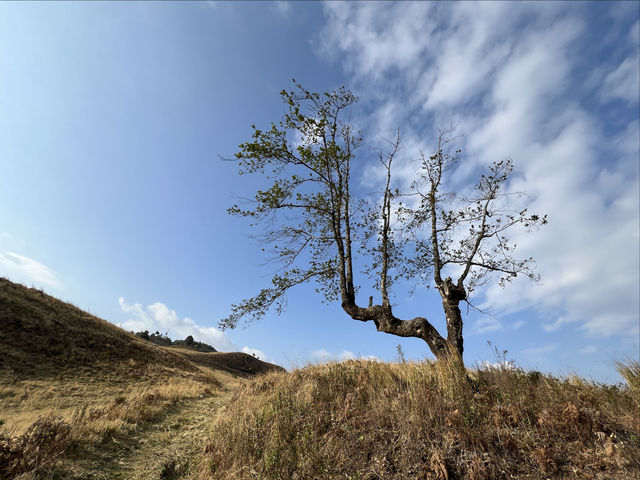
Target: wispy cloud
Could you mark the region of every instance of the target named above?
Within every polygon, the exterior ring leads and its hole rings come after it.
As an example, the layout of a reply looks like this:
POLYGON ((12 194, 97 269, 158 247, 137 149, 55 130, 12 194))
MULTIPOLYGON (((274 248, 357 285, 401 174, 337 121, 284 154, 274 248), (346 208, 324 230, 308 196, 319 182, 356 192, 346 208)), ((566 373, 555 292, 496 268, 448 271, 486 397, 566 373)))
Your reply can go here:
POLYGON ((630 102, 638 102, 640 95, 640 90, 638 86, 640 83, 640 21, 637 21, 630 29, 628 35, 628 54, 622 61, 606 74, 599 91, 601 98, 605 100, 621 99, 630 102))
POLYGON ((537 347, 533 348, 523 349, 521 353, 526 357, 535 358, 540 357, 551 352, 555 351, 557 347, 554 345, 544 345, 546 346, 537 347))
MULTIPOLYGON (((463 188, 476 167, 511 156, 518 168, 510 189, 530 193, 520 206, 549 215, 550 223, 539 232, 513 234, 520 257, 535 257, 543 282, 540 286, 518 279, 504 291, 495 284, 477 292, 479 307, 501 315, 529 308, 540 312, 544 330, 551 332, 572 323, 591 335, 638 335, 637 294, 640 287, 638 158, 640 154, 640 129, 636 111, 640 86, 637 45, 640 27, 637 21, 623 36, 627 44, 625 57, 600 60, 600 80, 584 83, 581 69, 589 30, 581 6, 562 4, 509 3, 505 2, 404 4, 336 3, 324 5, 328 22, 318 40, 318 50, 341 61, 354 78, 355 89, 374 96, 368 105, 373 110, 367 125, 371 137, 402 127, 405 158, 398 161, 397 180, 407 182, 414 177, 416 152, 431 151, 435 128, 457 121, 464 136, 460 141, 465 163, 455 176, 463 188), (619 108, 627 109, 615 128, 602 117, 598 104, 590 98, 620 101, 619 108)), ((502 329, 501 320, 480 319, 474 328, 480 333, 502 329)))
POLYGON ((492 331, 497 331, 503 329, 503 324, 498 319, 491 317, 483 317, 478 320, 474 323, 473 328, 476 332, 480 334, 492 331))
POLYGON ((587 354, 592 354, 597 352, 599 348, 593 345, 589 345, 585 347, 580 349, 580 353, 587 354))
POLYGON ((484 316, 475 321, 472 328, 476 333, 481 334, 488 332, 495 331, 512 331, 517 330, 522 327, 526 323, 522 320, 518 320, 512 323, 507 323, 505 326, 504 322, 494 317, 484 316))
POLYGON ((0 272, 8 277, 17 281, 29 282, 33 282, 38 285, 44 285, 60 289, 62 287, 62 283, 51 269, 45 265, 28 257, 12 252, 6 251, 0 254, 0 272))
POLYGON ((291 2, 288 1, 278 0, 274 2, 275 7, 276 7, 279 14, 286 18, 291 14, 291 9, 292 7, 291 2))
POLYGON ((331 352, 325 349, 326 348, 322 348, 311 352, 310 357, 315 361, 320 363, 324 363, 332 361, 340 361, 358 359, 369 360, 373 360, 378 361, 379 359, 376 355, 357 355, 350 351, 344 349, 339 352, 331 352))

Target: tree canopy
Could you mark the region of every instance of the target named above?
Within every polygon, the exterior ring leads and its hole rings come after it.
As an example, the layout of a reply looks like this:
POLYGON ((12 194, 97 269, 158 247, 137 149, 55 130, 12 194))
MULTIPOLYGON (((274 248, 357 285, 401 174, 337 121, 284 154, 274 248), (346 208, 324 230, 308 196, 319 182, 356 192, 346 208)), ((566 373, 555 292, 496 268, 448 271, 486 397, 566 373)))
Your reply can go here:
POLYGON ((514 256, 515 244, 508 238, 508 230, 518 226, 529 230, 545 223, 547 217, 509 208, 509 198, 516 193, 505 191, 514 167, 510 158, 496 161, 480 176, 474 188, 463 192, 446 191, 446 181, 461 161, 461 151, 455 148, 454 128, 440 131, 436 147, 431 155, 421 154, 419 169, 407 192, 393 187, 393 163, 399 151, 400 133, 389 144, 388 152, 379 151, 374 157, 357 153, 363 142, 363 136, 348 119, 347 110, 358 100, 352 92, 344 88, 321 94, 307 90, 294 81, 296 89, 280 92, 287 110, 282 119, 263 131, 252 124, 252 138, 240 145, 235 157, 240 174, 259 174, 269 179, 270 187, 256 192, 253 198, 228 210, 232 214, 250 218, 253 227, 261 227, 259 239, 281 268, 273 277, 269 287, 231 307, 231 314, 219 323, 224 328, 234 328, 241 320, 259 320, 273 307, 279 314, 285 306, 287 292, 296 285, 313 282, 325 301, 339 301, 343 309, 352 319, 374 323, 378 331, 405 337, 422 338, 437 358, 444 358, 452 352, 463 354, 462 318, 459 307, 477 287, 494 278, 502 285, 521 275, 537 280, 533 258, 518 259, 514 256), (427 318, 400 319, 394 316, 390 295, 391 284, 402 278, 434 285, 441 297, 447 326, 446 337, 442 336, 427 318), (353 179, 356 163, 376 161, 383 173, 378 198, 370 198, 360 193, 353 179), (357 302, 357 292, 364 282, 371 282, 380 293, 380 302, 357 302))

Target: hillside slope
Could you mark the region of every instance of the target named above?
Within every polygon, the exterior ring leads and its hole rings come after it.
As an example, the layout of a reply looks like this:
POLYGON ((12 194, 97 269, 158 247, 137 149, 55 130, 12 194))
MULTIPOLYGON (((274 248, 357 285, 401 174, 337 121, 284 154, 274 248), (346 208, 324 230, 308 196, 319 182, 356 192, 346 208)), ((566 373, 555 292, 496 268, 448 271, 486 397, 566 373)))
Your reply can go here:
POLYGON ((250 375, 281 368, 242 353, 223 353, 207 354, 191 351, 185 348, 160 347, 142 339, 106 321, 85 312, 71 304, 63 302, 40 291, 0 278, 0 378, 10 379, 47 378, 54 376, 98 373, 104 376, 112 374, 137 377, 155 372, 193 375, 200 371, 199 366, 245 375, 250 375))
POLYGON ((202 353, 179 347, 158 346, 42 292, 0 278, 0 480, 12 480, 18 478, 53 478, 76 479, 102 478, 136 480, 155 478, 176 478, 178 470, 186 475, 197 468, 212 415, 237 387, 258 373, 285 370, 243 353, 202 353))
POLYGON ((189 350, 184 348, 170 347, 170 349, 178 352, 186 358, 196 364, 216 370, 220 370, 236 375, 248 378, 257 375, 267 373, 272 371, 281 372, 286 371, 282 367, 270 363, 264 362, 248 354, 240 352, 228 352, 230 353, 216 352, 206 353, 189 350))
POLYGON ((68 303, 63 302, 38 290, 25 287, 0 278, 0 370, 0 376, 19 378, 40 378, 69 373, 87 372, 98 369, 105 374, 140 371, 151 364, 161 369, 174 369, 195 373, 196 367, 182 356, 161 349, 137 338, 133 335, 68 303))
POLYGON ((201 480, 287 479, 432 480, 564 479, 629 480, 640 478, 640 428, 638 391, 631 387, 599 385, 573 377, 565 380, 512 368, 488 368, 466 371, 474 380, 468 380, 458 366, 432 362, 397 364, 366 361, 349 361, 294 370, 286 375, 272 374, 255 378, 241 386, 216 416, 201 465, 201 480))

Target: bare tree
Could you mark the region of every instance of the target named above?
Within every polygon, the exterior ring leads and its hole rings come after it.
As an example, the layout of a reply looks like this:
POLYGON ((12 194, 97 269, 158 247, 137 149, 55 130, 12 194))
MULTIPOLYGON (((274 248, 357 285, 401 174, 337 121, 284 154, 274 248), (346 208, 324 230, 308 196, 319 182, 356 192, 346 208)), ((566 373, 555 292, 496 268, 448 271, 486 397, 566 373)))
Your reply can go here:
POLYGON ((451 173, 460 159, 460 150, 449 153, 452 130, 441 131, 435 153, 422 157, 422 164, 410 192, 403 194, 392 188, 392 166, 400 145, 400 134, 390 143, 390 152, 378 154, 385 175, 378 206, 353 193, 352 166, 363 137, 351 124, 342 120, 345 112, 358 98, 344 88, 321 94, 311 92, 296 83, 296 90, 280 92, 288 111, 282 120, 264 131, 254 126, 251 140, 240 145, 235 157, 241 174, 261 174, 269 177, 271 184, 267 190, 258 190, 246 209, 236 205, 229 209, 230 214, 248 217, 262 226, 260 240, 269 247, 283 268, 271 279, 272 286, 231 307, 231 314, 219 323, 224 328, 233 328, 243 319, 260 319, 273 306, 279 314, 284 307, 288 290, 298 284, 314 281, 326 301, 337 300, 352 319, 374 323, 378 331, 404 337, 422 338, 437 358, 445 358, 452 352, 463 354, 463 323, 459 305, 475 287, 499 273, 501 285, 521 274, 535 279, 533 259, 517 260, 512 255, 514 247, 504 232, 518 224, 528 228, 546 223, 546 218, 528 214, 526 210, 511 212, 505 206, 506 193, 501 191, 514 167, 509 159, 494 163, 469 196, 443 191, 447 175, 451 173), (434 283, 442 299, 447 328, 445 339, 424 316, 401 320, 394 315, 389 292, 391 283, 400 278, 414 278, 434 283), (358 303, 354 267, 356 255, 380 291, 381 304, 374 304, 371 296, 366 307, 358 303), (457 281, 443 277, 446 268, 457 272, 457 281), (400 201, 406 195, 413 197, 409 207, 400 201))

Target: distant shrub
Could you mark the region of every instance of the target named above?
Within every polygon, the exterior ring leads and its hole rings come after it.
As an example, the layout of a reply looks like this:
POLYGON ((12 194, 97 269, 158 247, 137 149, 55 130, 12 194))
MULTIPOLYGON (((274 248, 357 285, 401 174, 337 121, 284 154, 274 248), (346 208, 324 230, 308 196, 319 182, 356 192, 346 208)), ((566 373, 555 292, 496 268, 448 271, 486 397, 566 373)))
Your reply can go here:
POLYGON ((145 331, 135 332, 134 334, 140 338, 161 346, 185 346, 193 350, 206 353, 218 351, 213 347, 205 343, 196 341, 194 340, 193 336, 189 335, 183 340, 178 340, 172 341, 170 337, 166 334, 164 335, 157 331, 150 334, 146 329, 145 331))
POLYGON ((170 337, 169 338, 167 334, 164 335, 157 331, 156 332, 150 335, 149 338, 150 341, 157 345, 167 346, 171 346, 173 343, 170 337))
POLYGON ((197 351, 205 353, 216 352, 217 350, 213 347, 205 343, 196 341, 195 340, 190 344, 187 343, 187 340, 178 340, 174 342, 173 341, 173 345, 178 346, 186 346, 191 349, 197 351))
POLYGON ((146 330, 144 331, 136 332, 135 335, 145 340, 149 340, 149 334, 148 330, 146 330))

